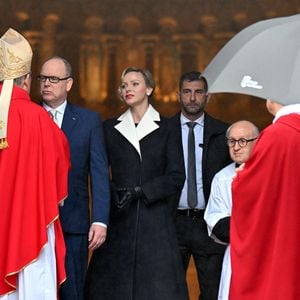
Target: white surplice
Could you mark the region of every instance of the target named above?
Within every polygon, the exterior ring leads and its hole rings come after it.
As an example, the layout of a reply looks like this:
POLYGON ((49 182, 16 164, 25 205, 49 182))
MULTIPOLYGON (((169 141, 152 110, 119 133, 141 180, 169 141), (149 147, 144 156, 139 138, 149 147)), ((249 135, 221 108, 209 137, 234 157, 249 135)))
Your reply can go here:
MULTIPOLYGON (((205 211, 204 218, 207 224, 208 232, 209 236, 214 239, 217 243, 226 244, 219 240, 212 232, 213 228, 219 220, 226 217, 231 216, 232 204, 232 195, 231 190, 232 178, 235 173, 235 163, 233 163, 220 170, 214 177, 211 187, 211 191, 209 199, 208 204, 205 211)), ((231 276, 231 272, 230 249, 228 244, 225 252, 223 260, 222 271, 220 283, 218 296, 218 300, 228 300, 230 280, 231 276)))
POLYGON ((57 300, 57 285, 56 268, 55 245, 55 237, 54 226, 52 223, 48 228, 48 241, 44 248, 41 251, 39 256, 37 260, 31 263, 27 266, 18 274, 17 289, 16 291, 6 295, 0 296, 0 300, 57 300))

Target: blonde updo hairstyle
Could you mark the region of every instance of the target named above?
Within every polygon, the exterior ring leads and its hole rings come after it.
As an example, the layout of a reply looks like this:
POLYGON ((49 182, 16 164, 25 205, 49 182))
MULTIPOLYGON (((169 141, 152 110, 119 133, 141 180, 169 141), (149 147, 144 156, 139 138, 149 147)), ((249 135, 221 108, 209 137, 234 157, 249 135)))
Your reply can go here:
MULTIPOLYGON (((152 90, 150 94, 146 94, 149 96, 152 94, 155 88, 155 82, 153 78, 152 74, 149 70, 140 68, 133 67, 129 67, 123 70, 121 77, 121 82, 122 82, 126 74, 133 72, 141 73, 143 77, 147 88, 151 88, 152 90)), ((118 89, 121 100, 123 101, 121 94, 121 86, 119 86, 119 89, 118 89)))

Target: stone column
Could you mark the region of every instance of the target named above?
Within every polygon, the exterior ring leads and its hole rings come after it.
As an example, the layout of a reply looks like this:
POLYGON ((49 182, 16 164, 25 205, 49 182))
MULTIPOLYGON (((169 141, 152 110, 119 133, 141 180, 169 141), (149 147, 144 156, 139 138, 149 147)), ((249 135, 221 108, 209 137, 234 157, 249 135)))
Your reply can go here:
POLYGON ((155 77, 157 86, 155 91, 156 97, 164 102, 177 101, 177 82, 178 82, 181 70, 180 55, 176 41, 173 38, 177 28, 177 21, 170 17, 164 17, 159 20, 160 32, 159 36, 159 40, 157 44, 155 56, 154 77, 155 77))
POLYGON ((80 53, 79 73, 80 79, 80 92, 81 96, 85 101, 89 103, 98 102, 103 102, 107 95, 105 70, 104 65, 104 59, 103 46, 101 42, 101 36, 103 25, 103 21, 101 17, 92 16, 87 19, 84 24, 85 32, 83 35, 81 42, 80 53))
POLYGON ((47 59, 52 56, 56 54, 57 29, 58 25, 60 22, 60 18, 55 14, 48 14, 45 18, 43 23, 42 30, 42 35, 39 53, 39 57, 40 65, 47 59))

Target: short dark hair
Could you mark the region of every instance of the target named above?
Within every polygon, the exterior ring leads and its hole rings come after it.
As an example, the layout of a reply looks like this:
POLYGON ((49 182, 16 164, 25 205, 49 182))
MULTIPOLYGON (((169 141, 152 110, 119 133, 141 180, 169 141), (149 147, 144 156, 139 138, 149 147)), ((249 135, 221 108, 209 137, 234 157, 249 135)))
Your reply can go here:
POLYGON ((183 85, 183 82, 186 81, 190 82, 195 81, 202 81, 204 84, 204 89, 206 93, 208 90, 208 86, 206 78, 202 76, 200 72, 196 71, 189 71, 191 72, 187 72, 181 75, 179 83, 179 90, 181 90, 183 85))

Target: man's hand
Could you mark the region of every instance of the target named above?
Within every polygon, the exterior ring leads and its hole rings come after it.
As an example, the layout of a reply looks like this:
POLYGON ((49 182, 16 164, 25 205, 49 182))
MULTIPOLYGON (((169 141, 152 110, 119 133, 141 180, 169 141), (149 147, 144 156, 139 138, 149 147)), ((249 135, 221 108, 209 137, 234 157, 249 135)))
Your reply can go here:
POLYGON ((88 235, 89 244, 89 248, 90 250, 94 250, 98 248, 105 242, 106 238, 107 230, 108 229, 103 226, 98 224, 92 224, 89 231, 89 237, 88 235))

